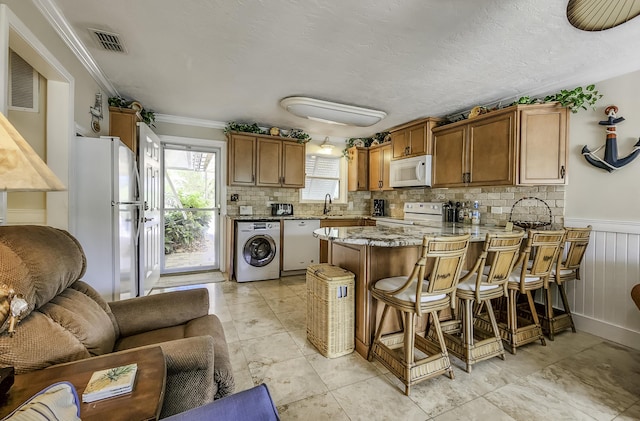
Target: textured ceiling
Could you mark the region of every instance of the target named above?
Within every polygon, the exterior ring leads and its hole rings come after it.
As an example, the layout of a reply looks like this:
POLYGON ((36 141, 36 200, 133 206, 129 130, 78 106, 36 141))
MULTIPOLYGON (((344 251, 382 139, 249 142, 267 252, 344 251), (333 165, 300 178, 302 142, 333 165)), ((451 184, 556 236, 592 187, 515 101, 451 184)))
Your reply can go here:
POLYGON ((257 122, 263 126, 296 127, 311 133, 350 137, 367 136, 413 119, 426 116, 441 116, 472 107, 525 95, 535 95, 591 83, 640 69, 638 42, 640 38, 640 18, 606 31, 583 32, 570 25, 566 16, 566 0, 490 0, 474 1, 452 0, 305 0, 182 0, 54 0, 120 95, 140 101, 146 108, 162 114, 218 121, 257 122), (279 100, 288 96, 307 96, 382 110, 389 116, 370 128, 348 128, 313 122, 289 114, 279 106, 279 100), (127 54, 102 51, 96 47, 87 27, 119 33, 128 50, 127 54))

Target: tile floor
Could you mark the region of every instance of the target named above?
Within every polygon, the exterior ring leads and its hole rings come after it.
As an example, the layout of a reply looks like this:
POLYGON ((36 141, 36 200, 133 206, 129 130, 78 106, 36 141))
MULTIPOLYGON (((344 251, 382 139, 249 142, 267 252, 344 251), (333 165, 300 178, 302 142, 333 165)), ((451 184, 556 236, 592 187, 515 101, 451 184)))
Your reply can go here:
POLYGON ((292 276, 277 280, 246 283, 227 282, 203 284, 210 292, 211 310, 223 322, 236 378, 237 392, 263 382, 267 384, 283 420, 528 420, 640 420, 640 352, 585 333, 565 331, 544 347, 537 342, 520 348, 515 356, 507 353, 505 362, 497 358, 475 364, 471 375, 464 372, 462 362, 452 357, 455 368, 455 381, 441 375, 412 387, 411 397, 404 396, 402 384, 379 363, 370 363, 356 353, 333 359, 324 358, 306 339, 305 316, 305 276, 292 276))

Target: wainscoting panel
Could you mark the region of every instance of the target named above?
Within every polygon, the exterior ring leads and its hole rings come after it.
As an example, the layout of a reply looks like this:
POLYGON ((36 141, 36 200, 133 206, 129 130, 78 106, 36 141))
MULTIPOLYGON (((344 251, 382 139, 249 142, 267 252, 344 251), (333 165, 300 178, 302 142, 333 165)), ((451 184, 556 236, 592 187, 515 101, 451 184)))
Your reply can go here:
POLYGON ((640 223, 630 222, 587 220, 567 218, 564 223, 568 226, 580 226, 593 225, 593 230, 581 270, 581 279, 565 284, 577 328, 640 350, 640 312, 630 297, 631 288, 640 282, 640 223))

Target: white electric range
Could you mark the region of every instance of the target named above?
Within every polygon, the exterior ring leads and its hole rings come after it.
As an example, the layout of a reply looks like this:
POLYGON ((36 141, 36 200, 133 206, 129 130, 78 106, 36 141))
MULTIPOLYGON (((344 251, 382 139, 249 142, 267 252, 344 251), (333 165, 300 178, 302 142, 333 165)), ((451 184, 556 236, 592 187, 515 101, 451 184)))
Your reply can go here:
POLYGON ((377 217, 373 218, 378 226, 388 226, 392 227, 421 224, 419 223, 428 221, 439 222, 443 221, 442 210, 442 202, 406 202, 403 207, 404 214, 403 218, 377 217))

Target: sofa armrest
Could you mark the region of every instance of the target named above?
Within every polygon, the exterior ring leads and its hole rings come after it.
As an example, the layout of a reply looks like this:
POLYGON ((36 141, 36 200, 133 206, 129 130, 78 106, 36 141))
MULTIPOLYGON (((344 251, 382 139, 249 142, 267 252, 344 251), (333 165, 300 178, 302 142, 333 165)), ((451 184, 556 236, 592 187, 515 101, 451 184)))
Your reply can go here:
POLYGON ((269 393, 267 386, 263 383, 250 389, 234 394, 197 408, 166 418, 167 421, 192 421, 227 420, 231 421, 240 420, 253 420, 276 421, 280 419, 275 405, 269 393))
POLYGON ((213 402, 218 386, 214 379, 214 339, 210 336, 206 335, 159 343, 165 355, 167 370, 165 393, 161 414, 162 418, 213 402))
POLYGON ((184 290, 152 295, 124 300, 111 302, 109 305, 119 327, 121 336, 129 336, 144 332, 183 324, 193 319, 207 315, 209 308, 208 290, 203 288, 184 290))

